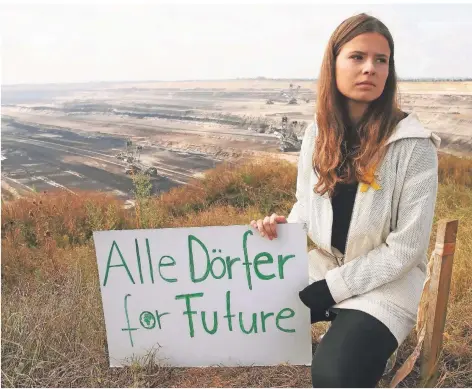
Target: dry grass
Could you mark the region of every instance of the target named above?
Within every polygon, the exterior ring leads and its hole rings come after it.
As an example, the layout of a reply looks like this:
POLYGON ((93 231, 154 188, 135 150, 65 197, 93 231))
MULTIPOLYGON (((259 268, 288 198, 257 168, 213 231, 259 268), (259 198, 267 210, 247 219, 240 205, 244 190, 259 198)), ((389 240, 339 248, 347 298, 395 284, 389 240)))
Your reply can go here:
POLYGON ((455 156, 447 154, 440 154, 439 163, 439 181, 443 184, 448 184, 455 185, 464 186, 468 188, 472 188, 472 159, 463 158, 459 158, 455 156))
MULTIPOLYGON (((153 198, 142 204, 138 215, 133 211, 123 209, 118 201, 100 194, 84 193, 77 197, 64 192, 40 194, 2 204, 2 379, 4 386, 85 387, 307 387, 311 385, 309 367, 291 366, 240 368, 175 368, 157 365, 151 359, 138 361, 131 367, 116 369, 108 368, 105 331, 95 256, 91 236, 93 230, 136 228, 138 221, 142 227, 172 227, 241 224, 271 212, 287 214, 294 200, 296 167, 282 161, 261 161, 235 167, 220 166, 192 186, 176 188, 158 198, 153 198)), ((440 187, 436 209, 435 221, 444 218, 456 218, 460 220, 443 353, 440 362, 440 387, 472 387, 472 261, 472 191, 469 173, 472 161, 440 156, 440 187)), ((397 367, 409 355, 414 345, 414 332, 401 347, 397 367)), ((409 387, 417 385, 418 367, 400 386, 409 387)), ((326 325, 322 323, 313 326, 314 339, 324 331, 326 325)), ((390 375, 380 383, 381 388, 387 386, 390 375)))

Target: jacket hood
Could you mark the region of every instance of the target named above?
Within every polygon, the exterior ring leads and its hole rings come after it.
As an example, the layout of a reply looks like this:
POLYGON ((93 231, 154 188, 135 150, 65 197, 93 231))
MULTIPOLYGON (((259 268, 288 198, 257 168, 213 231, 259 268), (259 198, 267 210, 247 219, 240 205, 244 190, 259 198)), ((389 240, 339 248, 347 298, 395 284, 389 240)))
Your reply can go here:
POLYGON ((407 117, 399 122, 394 131, 386 143, 387 145, 398 140, 406 138, 430 138, 437 149, 439 148, 441 141, 440 137, 434 133, 429 130, 425 129, 415 112, 411 112, 407 117))

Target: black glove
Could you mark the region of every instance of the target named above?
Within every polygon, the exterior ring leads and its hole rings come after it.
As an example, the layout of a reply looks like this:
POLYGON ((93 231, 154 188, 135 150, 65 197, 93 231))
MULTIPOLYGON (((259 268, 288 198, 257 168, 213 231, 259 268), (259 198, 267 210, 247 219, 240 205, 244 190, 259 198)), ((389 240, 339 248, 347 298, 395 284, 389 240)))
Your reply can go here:
POLYGON ((326 310, 336 304, 336 303, 332 296, 328 286, 326 280, 321 280, 315 282, 311 284, 301 291, 299 293, 300 300, 312 311, 312 318, 320 315, 324 315, 326 310))

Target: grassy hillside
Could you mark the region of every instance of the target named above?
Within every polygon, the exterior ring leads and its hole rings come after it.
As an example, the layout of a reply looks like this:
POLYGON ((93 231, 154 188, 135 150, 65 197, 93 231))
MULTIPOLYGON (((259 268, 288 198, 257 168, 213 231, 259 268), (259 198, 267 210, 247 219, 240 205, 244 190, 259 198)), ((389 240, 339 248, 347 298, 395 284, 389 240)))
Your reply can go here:
MULTIPOLYGON (((158 387, 234 387, 306 387, 311 385, 309 367, 206 368, 173 368, 158 366, 149 361, 122 369, 109 369, 106 356, 106 342, 96 262, 92 239, 92 230, 244 224, 273 212, 287 215, 295 199, 296 167, 281 160, 261 160, 233 167, 221 166, 209 172, 204 179, 192 181, 192 186, 176 188, 158 197, 149 197, 145 181, 136 182, 137 208, 126 211, 118 200, 99 193, 82 193, 78 196, 65 192, 41 193, 2 204, 2 380, 4 386, 89 386, 108 387, 123 386, 158 387)), ((435 241, 436 221, 443 218, 456 218, 460 220, 443 353, 440 364, 441 371, 440 386, 472 386, 472 220, 472 161, 449 156, 440 156, 440 186, 431 243, 435 241)), ((402 345, 397 368, 410 353, 414 345, 414 334, 402 345)), ((418 369, 413 372, 400 386, 417 386, 418 369)), ((314 338, 324 330, 324 324, 316 324, 313 329, 314 338)), ((387 386, 390 376, 381 382, 381 386, 387 386)))

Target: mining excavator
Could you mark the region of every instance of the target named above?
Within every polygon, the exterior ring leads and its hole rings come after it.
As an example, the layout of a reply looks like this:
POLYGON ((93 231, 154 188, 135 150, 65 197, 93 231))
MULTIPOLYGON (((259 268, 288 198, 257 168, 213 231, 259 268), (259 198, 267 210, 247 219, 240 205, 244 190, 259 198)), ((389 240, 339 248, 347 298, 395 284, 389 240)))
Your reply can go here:
POLYGON ((134 149, 132 141, 129 138, 126 142, 126 147, 125 151, 119 152, 116 156, 116 158, 128 162, 124 170, 125 174, 130 175, 136 174, 141 172, 148 175, 153 176, 157 176, 157 169, 152 166, 148 166, 140 162, 140 157, 142 149, 142 145, 137 145, 134 149))
POLYGON ((299 140, 294 130, 294 128, 298 125, 298 121, 293 121, 289 124, 287 116, 282 116, 282 122, 281 127, 275 129, 280 135, 279 139, 280 141, 279 146, 279 150, 283 152, 294 151, 299 151, 301 148, 301 140, 299 140))
MULTIPOLYGON (((285 100, 288 105, 297 105, 298 103, 298 97, 300 92, 301 86, 299 85, 296 86, 290 82, 288 90, 281 90, 278 96, 274 98, 269 98, 266 100, 266 104, 269 105, 275 104, 274 103, 276 99, 278 102, 282 102, 285 100)), ((307 103, 306 99, 304 99, 307 103)))

